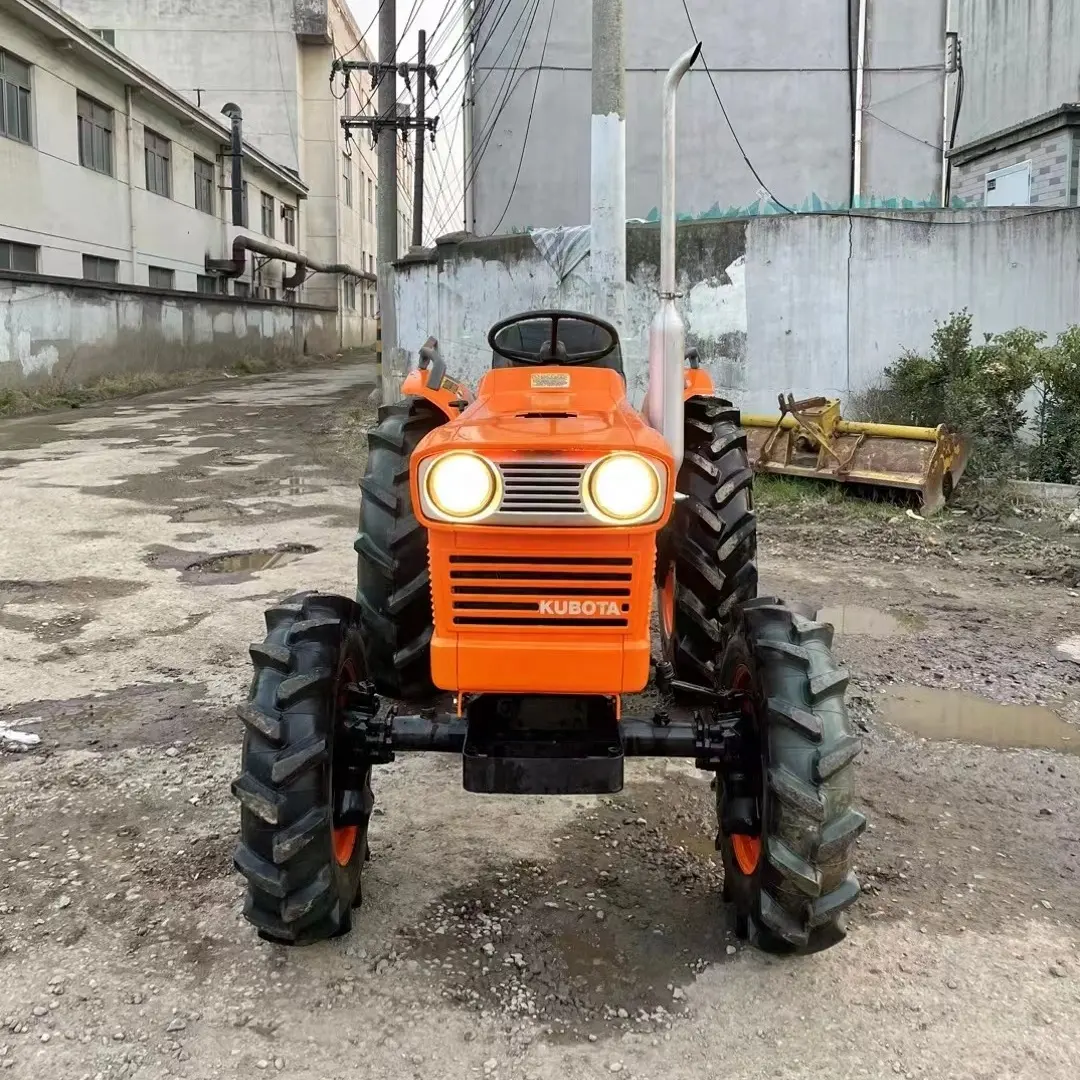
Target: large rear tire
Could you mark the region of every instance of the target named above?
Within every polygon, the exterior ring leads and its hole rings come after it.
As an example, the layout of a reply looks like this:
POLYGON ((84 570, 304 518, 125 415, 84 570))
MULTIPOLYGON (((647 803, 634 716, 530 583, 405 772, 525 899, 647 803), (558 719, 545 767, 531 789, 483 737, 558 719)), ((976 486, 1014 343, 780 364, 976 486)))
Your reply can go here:
POLYGON ((369 767, 356 791, 335 790, 334 758, 346 687, 363 679, 364 662, 358 634, 355 602, 344 597, 311 593, 291 597, 266 612, 267 637, 250 648, 255 670, 247 703, 238 709, 245 726, 241 774, 231 787, 241 804, 241 838, 233 861, 248 883, 244 914, 264 938, 284 944, 306 945, 349 931, 352 907, 359 903, 360 872, 367 854, 367 830, 373 804, 369 767), (334 818, 345 805, 362 822, 338 829, 334 818))
POLYGON ((730 636, 738 607, 757 593, 756 526, 752 497, 753 473, 748 461, 746 436, 740 428, 739 413, 728 401, 714 397, 694 396, 685 403, 684 458, 677 478, 677 489, 682 495, 661 545, 658 561, 659 618, 663 656, 677 678, 701 685, 713 685, 713 661, 730 636))
POLYGON ((370 676, 379 694, 402 700, 424 700, 436 693, 430 674, 430 645, 433 623, 426 529, 417 520, 412 505, 409 477, 410 457, 425 435, 446 422, 445 415, 427 402, 416 398, 380 408, 378 425, 368 435, 369 448, 366 472, 360 483, 362 495, 358 536, 355 545, 358 557, 357 599, 370 676))
POLYGON ((827 947, 844 936, 843 912, 858 898, 860 887, 852 870, 856 841, 867 825, 864 816, 853 808, 856 757, 862 744, 847 714, 844 699, 849 674, 832 658, 832 626, 807 618, 774 598, 760 598, 743 605, 735 632, 717 662, 717 679, 721 688, 750 690, 757 705, 754 715, 755 761, 747 776, 760 827, 758 835, 725 832, 725 812, 732 813, 730 798, 739 793, 725 789, 723 774, 717 786, 718 838, 725 874, 725 897, 735 905, 738 930, 754 937, 758 946, 773 951, 827 947))

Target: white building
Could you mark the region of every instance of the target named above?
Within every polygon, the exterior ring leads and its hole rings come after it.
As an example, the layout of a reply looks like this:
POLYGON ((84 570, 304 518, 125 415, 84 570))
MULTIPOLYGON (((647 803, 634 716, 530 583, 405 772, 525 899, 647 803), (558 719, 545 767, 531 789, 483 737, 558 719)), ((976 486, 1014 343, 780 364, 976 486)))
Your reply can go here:
MULTIPOLYGON (((269 261, 256 272, 251 258, 231 285, 207 270, 206 260, 229 257, 237 230, 230 222, 229 128, 153 78, 45 0, 0 0, 0 248, 0 269, 169 290, 282 298, 282 279, 291 269, 281 261, 269 261)), ((248 145, 244 155, 245 192, 253 229, 292 251, 302 246, 304 185, 295 174, 248 145)))
MULTIPOLYGON (((57 0, 63 8, 195 104, 215 115, 230 100, 243 109, 245 137, 272 159, 295 171, 308 187, 305 241, 313 256, 327 263, 343 263, 374 273, 378 247, 375 207, 378 186, 376 152, 366 132, 346 144, 341 117, 373 111, 371 82, 367 74, 353 73, 348 94, 343 94, 340 76, 333 85, 330 76, 335 57, 366 61, 375 59, 344 0, 185 0, 181 3, 149 3, 145 0, 57 0)), ((312 302, 340 307, 344 344, 374 340, 376 300, 374 283, 319 276, 309 282, 306 295, 312 302)), ((400 141, 398 253, 407 252, 411 230, 412 166, 407 141, 400 141)))

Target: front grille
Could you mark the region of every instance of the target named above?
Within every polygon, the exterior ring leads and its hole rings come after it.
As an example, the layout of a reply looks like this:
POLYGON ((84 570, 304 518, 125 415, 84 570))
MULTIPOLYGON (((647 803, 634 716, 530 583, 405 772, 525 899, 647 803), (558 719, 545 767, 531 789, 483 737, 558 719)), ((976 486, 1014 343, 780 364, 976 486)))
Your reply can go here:
POLYGON ((581 481, 586 465, 579 462, 557 461, 515 461, 497 463, 503 477, 504 487, 503 497, 498 513, 502 515, 564 515, 581 516, 586 513, 581 498, 581 481))
POLYGON ((625 628, 629 625, 634 561, 632 557, 581 557, 449 555, 453 622, 455 626, 625 628))

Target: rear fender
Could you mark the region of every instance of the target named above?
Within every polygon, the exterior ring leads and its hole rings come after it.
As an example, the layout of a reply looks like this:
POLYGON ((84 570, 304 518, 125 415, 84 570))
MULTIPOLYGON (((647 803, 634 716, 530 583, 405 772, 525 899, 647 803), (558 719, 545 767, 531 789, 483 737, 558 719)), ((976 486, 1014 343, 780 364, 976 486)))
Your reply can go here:
POLYGON ((462 410, 476 399, 469 386, 447 377, 444 362, 439 354, 437 340, 430 337, 420 351, 419 367, 408 374, 402 386, 402 395, 420 397, 427 400, 451 419, 456 418, 462 410))
POLYGON ((684 401, 696 396, 713 396, 715 392, 714 385, 708 372, 697 366, 687 366, 684 371, 684 401))

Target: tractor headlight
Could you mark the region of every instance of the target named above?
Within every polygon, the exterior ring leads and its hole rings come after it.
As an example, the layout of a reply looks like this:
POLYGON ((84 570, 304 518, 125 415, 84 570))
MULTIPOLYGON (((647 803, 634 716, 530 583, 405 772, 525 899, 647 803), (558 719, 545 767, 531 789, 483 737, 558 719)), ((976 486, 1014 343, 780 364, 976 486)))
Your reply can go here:
POLYGON ((439 516, 456 521, 471 521, 483 517, 497 506, 500 493, 499 477, 493 465, 479 455, 469 452, 453 451, 436 458, 427 469, 423 480, 424 492, 431 506, 439 516))
POLYGON ((636 453, 620 452, 603 457, 590 466, 583 477, 582 494, 587 510, 595 517, 610 524, 628 525, 641 523, 659 515, 662 502, 662 484, 659 470, 646 458, 636 453))

